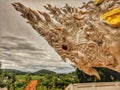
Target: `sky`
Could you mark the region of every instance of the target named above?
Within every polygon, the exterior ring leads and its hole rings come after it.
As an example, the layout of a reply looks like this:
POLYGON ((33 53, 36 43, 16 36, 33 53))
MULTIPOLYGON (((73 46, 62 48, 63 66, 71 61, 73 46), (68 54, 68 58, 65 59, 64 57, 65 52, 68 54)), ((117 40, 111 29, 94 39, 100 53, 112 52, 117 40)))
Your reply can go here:
POLYGON ((75 7, 79 7, 82 3, 84 1, 90 1, 88 0, 0 0, 0 61, 2 64, 2 68, 7 69, 17 69, 17 70, 33 72, 43 69, 45 69, 57 72, 58 73, 66 73, 71 72, 75 70, 75 68, 71 66, 71 64, 68 60, 67 63, 62 60, 59 55, 55 52, 53 48, 50 47, 43 37, 42 37, 35 31, 33 29, 30 25, 26 23, 26 20, 21 17, 19 12, 16 11, 11 4, 11 3, 16 2, 20 2, 25 5, 35 10, 45 11, 45 8, 44 10, 43 5, 49 4, 59 6, 57 7, 61 7, 63 6, 67 3, 72 6, 75 7))

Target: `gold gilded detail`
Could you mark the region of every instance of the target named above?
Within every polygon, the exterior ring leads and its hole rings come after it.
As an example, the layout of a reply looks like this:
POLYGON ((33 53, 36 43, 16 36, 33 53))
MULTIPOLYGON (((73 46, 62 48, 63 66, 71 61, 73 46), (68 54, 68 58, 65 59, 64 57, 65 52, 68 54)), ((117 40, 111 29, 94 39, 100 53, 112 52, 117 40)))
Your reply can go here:
POLYGON ((94 0, 94 4, 97 4, 95 5, 100 4, 104 1, 102 0, 94 0))
POLYGON ((105 21, 103 22, 105 22, 110 25, 114 27, 116 27, 120 26, 120 7, 116 7, 118 8, 115 8, 107 12, 100 17, 105 21))

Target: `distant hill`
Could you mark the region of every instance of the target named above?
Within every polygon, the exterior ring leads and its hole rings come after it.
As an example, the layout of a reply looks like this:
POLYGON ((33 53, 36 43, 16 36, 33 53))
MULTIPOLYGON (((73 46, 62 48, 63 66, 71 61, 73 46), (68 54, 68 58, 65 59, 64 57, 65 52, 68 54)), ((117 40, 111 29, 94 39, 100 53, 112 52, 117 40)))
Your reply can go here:
POLYGON ((2 69, 3 72, 10 73, 15 73, 17 75, 21 75, 28 74, 30 72, 25 72, 13 69, 2 69))
POLYGON ((44 69, 37 71, 33 73, 29 72, 25 72, 13 69, 2 69, 3 72, 11 73, 15 73, 17 75, 32 74, 37 75, 44 74, 42 75, 47 74, 56 74, 56 72, 44 69))
POLYGON ((38 75, 43 74, 56 74, 56 72, 44 69, 37 71, 32 74, 34 74, 38 75))

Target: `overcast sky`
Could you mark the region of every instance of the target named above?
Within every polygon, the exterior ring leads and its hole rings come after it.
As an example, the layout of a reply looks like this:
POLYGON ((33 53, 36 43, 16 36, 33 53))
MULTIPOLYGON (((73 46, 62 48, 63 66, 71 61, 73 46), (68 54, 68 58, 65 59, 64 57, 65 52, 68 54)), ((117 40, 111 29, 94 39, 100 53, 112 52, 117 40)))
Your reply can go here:
POLYGON ((77 7, 81 5, 82 1, 90 1, 88 0, 0 0, 0 60, 2 63, 2 68, 11 69, 16 69, 24 71, 31 71, 33 72, 42 69, 46 69, 54 71, 61 73, 74 71, 74 69, 69 63, 65 63, 48 44, 42 37, 40 37, 38 33, 34 31, 32 27, 28 24, 27 25, 26 20, 21 17, 19 12, 16 11, 11 4, 11 3, 16 2, 20 2, 27 6, 33 8, 31 9, 39 10, 37 9, 44 11, 43 5, 47 4, 47 3, 61 7, 65 5, 65 3, 67 3, 72 6, 77 7))

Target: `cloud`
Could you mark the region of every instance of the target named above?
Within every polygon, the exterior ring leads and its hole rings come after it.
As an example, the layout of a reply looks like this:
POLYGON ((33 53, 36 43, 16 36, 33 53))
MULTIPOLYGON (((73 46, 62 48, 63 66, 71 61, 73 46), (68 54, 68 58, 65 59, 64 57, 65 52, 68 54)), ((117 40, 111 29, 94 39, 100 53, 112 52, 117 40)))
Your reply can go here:
POLYGON ((35 43, 31 41, 29 41, 25 39, 17 37, 5 36, 4 37, 0 37, 0 51, 1 49, 0 56, 0 60, 2 63, 2 68, 13 69, 15 69, 25 71, 29 71, 34 72, 41 69, 46 69, 58 72, 59 73, 65 72, 69 72, 74 70, 74 68, 68 64, 62 61, 60 57, 54 52, 54 49, 53 51, 51 50, 47 51, 47 50, 41 47, 35 43))
POLYGON ((35 10, 38 10, 45 11, 45 9, 46 8, 42 7, 48 3, 54 6, 54 5, 60 7, 65 5, 65 3, 67 3, 72 6, 75 7, 80 7, 81 3, 83 2, 90 1, 88 0, 75 0, 75 2, 72 1, 74 0, 57 0, 57 3, 56 0, 7 0, 7 3, 6 0, 0 0, 0 12, 2 12, 0 16, 0 37, 1 35, 0 39, 0 60, 2 63, 2 68, 15 69, 29 71, 33 71, 41 69, 47 69, 52 70, 58 72, 68 72, 73 70, 75 69, 68 64, 62 61, 61 59, 55 52, 47 43, 42 37, 40 37, 38 33, 34 31, 30 25, 26 23, 26 20, 21 17, 20 18, 20 13, 19 13, 15 10, 11 4, 11 3, 16 2, 20 2, 31 8, 35 10), (5 36, 1 36, 3 35, 5 36))

